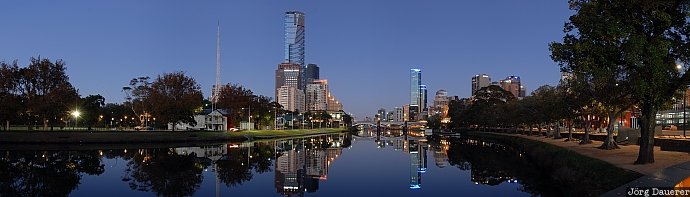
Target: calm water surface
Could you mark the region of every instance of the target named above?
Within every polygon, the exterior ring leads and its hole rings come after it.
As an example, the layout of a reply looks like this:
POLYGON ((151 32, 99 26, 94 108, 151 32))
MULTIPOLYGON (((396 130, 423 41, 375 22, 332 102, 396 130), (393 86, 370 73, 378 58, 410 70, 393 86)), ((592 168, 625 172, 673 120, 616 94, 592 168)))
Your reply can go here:
POLYGON ((426 136, 422 133, 411 132, 403 136, 401 131, 361 131, 356 134, 334 134, 312 137, 258 142, 163 148, 139 148, 68 151, 42 150, 4 150, 0 152, 0 196, 237 196, 429 196, 433 195, 494 196, 559 196, 559 191, 550 191, 548 180, 521 158, 520 151, 498 144, 472 139, 444 136, 426 136))

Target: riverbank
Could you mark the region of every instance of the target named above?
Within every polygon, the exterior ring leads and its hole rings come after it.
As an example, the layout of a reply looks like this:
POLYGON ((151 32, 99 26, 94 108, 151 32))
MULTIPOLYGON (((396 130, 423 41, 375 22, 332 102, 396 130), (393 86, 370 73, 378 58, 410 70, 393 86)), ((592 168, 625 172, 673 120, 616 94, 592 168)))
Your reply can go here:
MULTIPOLYGON (((604 160, 586 155, 574 150, 539 140, 536 140, 513 134, 490 133, 482 132, 465 132, 465 136, 498 142, 512 148, 518 149, 523 151, 521 156, 529 160, 545 174, 548 174, 554 183, 553 186, 571 196, 597 196, 644 176, 641 173, 631 170, 619 167, 604 160)), ((561 140, 556 140, 550 139, 554 141, 563 141, 561 140)))
POLYGON ((16 131, 0 132, 0 144, 100 144, 121 144, 144 143, 166 143, 189 142, 237 142, 258 139, 266 139, 305 136, 321 134, 345 132, 345 130, 340 128, 326 128, 324 129, 284 130, 258 130, 234 132, 198 131, 98 131, 91 132, 83 131, 61 131, 57 132, 43 131, 16 131))
POLYGON ((618 196, 625 195, 626 188, 633 187, 673 187, 690 176, 690 154, 683 152, 667 151, 663 151, 661 146, 654 146, 655 162, 651 164, 637 165, 633 164, 637 157, 639 149, 639 145, 619 145, 621 149, 609 150, 597 149, 603 142, 594 140, 592 144, 581 145, 576 141, 564 141, 564 139, 559 139, 547 138, 543 136, 529 136, 517 134, 495 133, 490 133, 496 135, 502 135, 521 138, 546 143, 565 148, 586 156, 604 161, 620 168, 634 171, 643 174, 644 176, 623 184, 602 195, 603 196, 618 196))

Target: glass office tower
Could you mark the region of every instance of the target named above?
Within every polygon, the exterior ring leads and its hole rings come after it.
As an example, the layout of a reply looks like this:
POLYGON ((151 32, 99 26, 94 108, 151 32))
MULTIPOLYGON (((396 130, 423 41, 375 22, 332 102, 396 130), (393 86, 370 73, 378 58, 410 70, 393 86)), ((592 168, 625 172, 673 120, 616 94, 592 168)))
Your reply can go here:
MULTIPOLYGON (((296 11, 289 11, 285 13, 284 22, 285 30, 285 34, 284 57, 287 62, 300 65, 302 68, 302 76, 304 76, 305 56, 305 34, 304 17, 304 13, 296 11)), ((305 79, 302 78, 299 86, 303 91, 306 84, 305 79)))
POLYGON ((414 105, 419 106, 421 101, 420 96, 421 91, 420 93, 421 79, 421 70, 419 69, 411 69, 410 74, 411 72, 410 81, 410 105, 414 105))

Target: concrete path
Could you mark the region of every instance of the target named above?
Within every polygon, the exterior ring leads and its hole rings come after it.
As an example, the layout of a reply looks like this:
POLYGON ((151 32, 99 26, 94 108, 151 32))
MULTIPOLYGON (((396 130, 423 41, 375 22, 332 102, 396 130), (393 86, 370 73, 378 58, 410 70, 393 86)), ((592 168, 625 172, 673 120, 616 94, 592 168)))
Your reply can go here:
POLYGON ((565 142, 564 139, 558 139, 548 138, 541 136, 528 136, 517 134, 503 134, 544 142, 566 148, 574 151, 580 154, 602 160, 624 169, 635 171, 645 175, 642 177, 606 193, 601 196, 625 196, 626 187, 673 187, 678 183, 690 176, 690 153, 665 151, 661 151, 659 147, 654 147, 655 163, 642 165, 635 165, 633 164, 637 157, 639 149, 639 145, 621 145, 621 149, 611 150, 603 150, 597 148, 604 142, 595 141, 591 144, 581 145, 576 141, 565 142))

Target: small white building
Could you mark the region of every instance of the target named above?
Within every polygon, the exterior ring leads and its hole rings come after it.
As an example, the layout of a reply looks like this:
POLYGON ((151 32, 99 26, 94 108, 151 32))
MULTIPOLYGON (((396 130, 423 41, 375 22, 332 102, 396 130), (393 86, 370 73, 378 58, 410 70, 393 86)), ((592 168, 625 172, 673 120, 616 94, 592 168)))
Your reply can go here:
MULTIPOLYGON (((200 113, 194 116, 194 118, 197 124, 194 126, 184 123, 179 123, 175 124, 175 130, 201 130, 224 131, 228 131, 228 126, 227 119, 228 113, 222 110, 216 109, 217 110, 205 109, 200 113)), ((172 123, 168 123, 168 129, 172 131, 172 123)))

